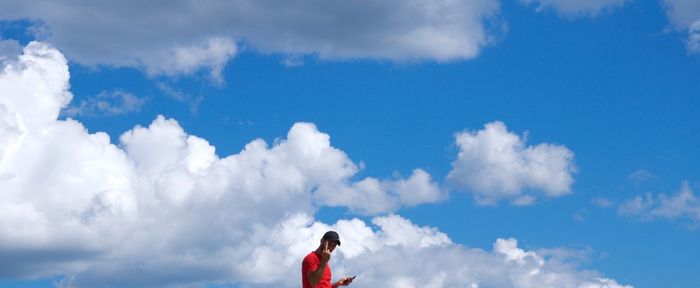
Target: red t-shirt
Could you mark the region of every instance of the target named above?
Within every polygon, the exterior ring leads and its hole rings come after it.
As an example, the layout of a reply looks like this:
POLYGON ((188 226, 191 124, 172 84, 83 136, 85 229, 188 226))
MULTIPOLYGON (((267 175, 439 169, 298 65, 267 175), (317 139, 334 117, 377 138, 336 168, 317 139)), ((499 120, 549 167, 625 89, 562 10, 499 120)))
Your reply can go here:
POLYGON ((316 286, 311 286, 308 277, 308 273, 317 269, 320 263, 320 259, 316 253, 313 251, 303 259, 302 266, 302 280, 303 288, 332 288, 331 281, 331 271, 329 262, 326 264, 324 272, 319 282, 316 286))

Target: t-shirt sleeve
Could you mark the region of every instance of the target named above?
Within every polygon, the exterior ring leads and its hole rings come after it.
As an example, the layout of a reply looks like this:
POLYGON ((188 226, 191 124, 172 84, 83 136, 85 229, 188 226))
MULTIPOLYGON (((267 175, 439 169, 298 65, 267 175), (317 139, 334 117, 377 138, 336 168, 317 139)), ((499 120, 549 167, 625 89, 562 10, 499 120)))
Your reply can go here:
POLYGON ((302 268, 305 274, 311 271, 315 271, 320 263, 318 258, 309 256, 304 258, 302 265, 302 268))

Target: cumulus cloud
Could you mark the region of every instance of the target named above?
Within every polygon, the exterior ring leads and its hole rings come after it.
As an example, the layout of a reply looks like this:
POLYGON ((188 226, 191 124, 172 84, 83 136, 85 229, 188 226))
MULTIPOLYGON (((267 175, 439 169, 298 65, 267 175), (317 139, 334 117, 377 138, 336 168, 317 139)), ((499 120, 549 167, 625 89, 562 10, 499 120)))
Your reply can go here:
POLYGON ((30 3, 18 0, 4 1, 0 10, 0 19, 34 19, 48 39, 68 55, 70 59, 86 65, 109 65, 141 67, 151 75, 177 75, 203 68, 209 69, 214 79, 221 80, 221 70, 229 59, 235 56, 239 45, 267 53, 280 53, 294 55, 312 54, 324 59, 370 58, 397 61, 432 60, 446 61, 472 58, 499 36, 502 24, 498 16, 500 3, 495 0, 455 1, 343 1, 330 2, 317 0, 298 3, 271 0, 211 2, 169 1, 167 5, 157 2, 137 4, 131 1, 108 2, 90 1, 69 2, 65 1, 42 1, 30 3))
POLYGON ((273 228, 257 230, 246 245, 250 245, 249 261, 233 265, 243 278, 250 279, 250 283, 243 283, 243 287, 297 287, 297 282, 288 279, 299 279, 299 260, 315 248, 321 235, 330 229, 338 231, 344 243, 335 251, 331 264, 335 275, 358 275, 353 286, 362 287, 469 287, 584 287, 629 288, 594 271, 578 270, 563 264, 579 253, 557 248, 558 253, 542 253, 525 250, 519 247, 516 238, 496 239, 492 251, 470 248, 455 244, 443 233, 431 227, 420 227, 397 215, 372 218, 373 227, 358 219, 341 220, 332 225, 321 223, 304 214, 291 215, 273 228), (440 260, 425 262, 427 258, 440 260))
POLYGON ((460 132, 455 135, 456 143, 459 148, 458 158, 452 163, 452 168, 447 177, 450 182, 458 188, 467 190, 472 193, 480 204, 493 204, 501 200, 509 200, 516 205, 526 205, 535 201, 537 196, 556 197, 561 196, 570 192, 573 179, 572 175, 575 170, 573 162, 574 153, 564 146, 544 143, 533 146, 526 146, 526 139, 508 131, 506 126, 501 122, 493 122, 485 125, 483 130, 473 132, 469 131, 460 132), (543 192, 535 194, 535 190, 543 192))
MULTIPOLYGON (((564 264, 578 261, 570 255, 578 256, 579 252, 562 249, 555 249, 559 253, 542 253, 521 249, 514 238, 496 240, 491 251, 470 248, 453 243, 444 233, 429 227, 420 227, 397 215, 372 218, 373 227, 359 219, 341 220, 332 225, 316 221, 307 214, 290 215, 274 226, 257 228, 247 239, 237 245, 237 251, 227 251, 210 258, 213 277, 234 277, 241 287, 298 287, 300 260, 315 248, 323 232, 331 229, 339 232, 344 243, 335 250, 330 264, 336 278, 346 275, 357 275, 354 287, 504 287, 541 288, 556 287, 631 288, 594 271, 577 269, 574 265, 564 264), (216 265, 222 265, 231 270, 226 272, 215 269, 216 265), (438 259, 427 263, 424 259, 438 259)), ((106 280, 121 285, 140 285, 129 281, 144 272, 139 269, 109 270, 109 274, 103 271, 105 267, 94 265, 85 272, 68 277, 61 282, 61 287, 97 287, 106 280), (130 272, 132 277, 122 277, 126 272, 130 272)), ((176 268, 167 275, 178 280, 182 268, 171 264, 168 268, 176 268)), ((156 268, 135 262, 140 265, 141 269, 156 268)), ((190 259, 182 259, 189 266, 193 264, 190 259)))
POLYGON ((356 212, 363 214, 375 214, 384 211, 395 211, 398 207, 405 206, 414 206, 424 203, 434 203, 444 199, 446 195, 431 178, 429 174, 421 169, 415 169, 410 177, 406 179, 390 180, 381 180, 369 177, 361 181, 356 182, 349 185, 345 183, 338 183, 327 185, 322 185, 315 195, 319 202, 329 206, 345 206, 356 212))
POLYGON ((91 98, 81 100, 77 105, 67 107, 63 112, 68 116, 73 117, 82 115, 85 116, 95 116, 99 115, 112 116, 121 115, 140 111, 146 101, 145 99, 134 95, 131 93, 120 90, 112 90, 110 91, 103 91, 91 98))
POLYGON ((659 194, 655 196, 648 194, 641 196, 637 196, 630 200, 626 201, 619 207, 618 212, 623 215, 637 218, 645 220, 654 220, 658 219, 675 220, 689 220, 694 223, 700 222, 700 200, 693 192, 687 182, 684 182, 678 193, 674 195, 659 194))
POLYGON ((0 209, 0 254, 14 260, 11 269, 3 269, 2 274, 9 276, 32 276, 75 271, 86 265, 85 259, 120 240, 120 235, 114 227, 119 227, 123 221, 128 221, 137 207, 132 193, 134 176, 129 163, 122 151, 109 143, 109 137, 104 133, 87 134, 83 126, 74 121, 56 121, 60 109, 68 104, 72 97, 68 89, 68 72, 66 60, 61 53, 47 45, 31 42, 17 61, 7 63, 0 73, 0 148, 0 209), (105 217, 105 215, 118 215, 121 217, 105 217))
POLYGON ((608 11, 625 4, 629 0, 519 0, 525 4, 536 4, 537 6, 536 10, 541 11, 551 9, 557 12, 558 14, 569 17, 586 16, 595 16, 603 12, 608 11))
MULTIPOLYGON (((415 205, 435 199, 435 187, 426 171, 416 170, 407 178, 350 180, 359 170, 344 152, 330 145, 330 137, 309 123, 295 123, 286 137, 270 145, 259 139, 249 143, 239 153, 220 158, 207 140, 186 133, 175 120, 159 116, 147 127, 137 126, 122 135, 117 147, 104 132, 89 134, 79 121, 58 119, 59 110, 70 102, 66 59, 49 45, 32 42, 17 60, 4 66, 0 75, 0 202, 0 255, 9 265, 0 265, 0 275, 11 278, 64 275, 59 287, 201 287, 213 283, 231 283, 246 287, 298 287, 300 260, 315 247, 323 232, 332 228, 340 233, 344 240, 332 261, 335 275, 358 275, 355 287, 598 287, 630 288, 595 272, 564 264, 554 256, 520 248, 514 238, 496 240, 493 251, 469 248, 452 242, 447 235, 432 227, 419 227, 403 217, 392 214, 372 218, 371 224, 359 219, 345 219, 329 224, 315 220, 313 215, 319 205, 327 205, 328 187, 339 188, 337 195, 347 193, 364 200, 377 196, 393 204, 381 206, 396 209, 402 205, 415 205)), ((388 211, 355 203, 349 208, 363 211, 388 211)))

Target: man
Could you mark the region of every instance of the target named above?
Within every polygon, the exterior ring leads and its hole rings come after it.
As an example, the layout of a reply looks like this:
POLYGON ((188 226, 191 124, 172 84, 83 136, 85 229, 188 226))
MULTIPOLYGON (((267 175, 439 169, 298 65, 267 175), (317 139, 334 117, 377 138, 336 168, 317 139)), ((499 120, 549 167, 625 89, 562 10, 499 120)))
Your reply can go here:
POLYGON ((321 239, 319 247, 314 251, 310 252, 303 260, 302 265, 302 288, 336 288, 340 286, 348 286, 353 281, 354 277, 345 277, 336 282, 331 285, 331 269, 329 263, 330 257, 336 246, 340 246, 340 239, 338 233, 334 231, 327 231, 321 239))

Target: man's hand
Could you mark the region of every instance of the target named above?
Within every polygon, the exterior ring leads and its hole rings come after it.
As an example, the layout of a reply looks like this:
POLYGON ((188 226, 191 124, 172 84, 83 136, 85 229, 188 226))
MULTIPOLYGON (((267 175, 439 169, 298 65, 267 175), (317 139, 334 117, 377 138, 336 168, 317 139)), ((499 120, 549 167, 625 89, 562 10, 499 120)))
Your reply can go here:
MULTIPOLYGON (((320 281, 326 268, 331 256, 331 249, 328 248, 329 245, 327 240, 323 239, 321 243, 320 255, 319 264, 317 268, 313 271, 309 271, 307 276, 312 287, 315 287, 320 281)), ((318 253, 318 249, 316 252, 318 253)))
POLYGON ((353 281, 354 277, 345 277, 336 282, 336 285, 332 285, 335 287, 340 286, 346 286, 350 285, 353 281))
POLYGON ((329 248, 328 247, 328 242, 326 239, 323 243, 323 249, 321 255, 321 264, 322 262, 324 267, 329 261, 331 256, 331 252, 329 248))

